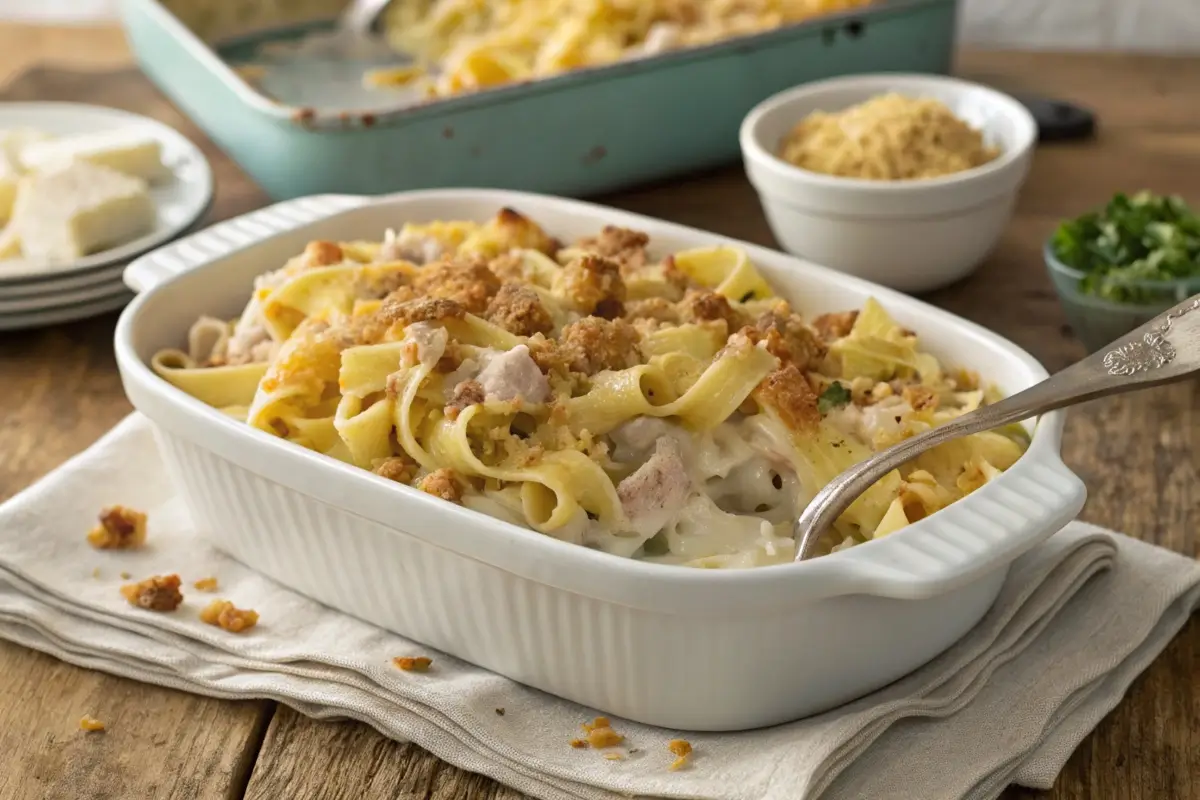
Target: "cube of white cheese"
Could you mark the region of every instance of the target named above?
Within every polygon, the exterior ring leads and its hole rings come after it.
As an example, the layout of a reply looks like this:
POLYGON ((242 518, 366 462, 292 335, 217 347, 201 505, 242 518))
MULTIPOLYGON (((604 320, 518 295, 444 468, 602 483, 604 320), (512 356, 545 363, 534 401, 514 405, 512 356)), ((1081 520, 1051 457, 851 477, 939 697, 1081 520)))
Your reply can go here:
POLYGON ((163 177, 167 171, 162 162, 160 142, 152 135, 136 129, 115 129, 68 136, 26 144, 20 151, 21 164, 29 171, 49 172, 61 169, 76 161, 84 161, 103 166, 152 182, 163 177))
POLYGON ((29 260, 53 262, 68 261, 125 243, 153 230, 157 214, 144 181, 105 167, 85 162, 76 162, 55 172, 23 176, 9 229, 19 238, 23 254, 29 260))

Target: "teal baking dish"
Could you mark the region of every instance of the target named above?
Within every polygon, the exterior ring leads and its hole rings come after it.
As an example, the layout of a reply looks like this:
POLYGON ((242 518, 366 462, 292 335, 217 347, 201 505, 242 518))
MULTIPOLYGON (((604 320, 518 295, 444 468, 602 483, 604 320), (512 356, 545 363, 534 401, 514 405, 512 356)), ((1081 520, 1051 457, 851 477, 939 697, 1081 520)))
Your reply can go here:
MULTIPOLYGON (((957 0, 890 0, 752 36, 469 95, 416 104, 382 97, 374 106, 361 104, 360 81, 325 85, 323 96, 335 100, 317 105, 295 104, 256 89, 231 66, 262 44, 330 26, 344 0, 121 0, 120 13, 127 37, 144 72, 275 200, 329 192, 372 194, 436 187, 486 186, 569 196, 589 196, 738 160, 738 128, 743 117, 760 100, 791 85, 836 75, 885 71, 949 73, 956 28, 957 0), (339 96, 355 107, 338 107, 339 96)), ((335 79, 315 72, 298 81, 308 87, 335 79)))

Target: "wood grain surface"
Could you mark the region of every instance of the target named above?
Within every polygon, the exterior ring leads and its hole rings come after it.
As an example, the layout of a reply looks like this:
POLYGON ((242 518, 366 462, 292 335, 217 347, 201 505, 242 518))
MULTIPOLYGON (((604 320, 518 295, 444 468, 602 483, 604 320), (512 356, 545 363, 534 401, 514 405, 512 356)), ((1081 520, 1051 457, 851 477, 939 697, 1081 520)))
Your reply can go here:
MULTIPOLYGON (((216 701, 138 684, 69 666, 11 644, 0 644, 0 798, 70 797, 435 798, 513 798, 519 795, 486 779, 443 764, 416 746, 390 742, 359 722, 316 722, 275 704, 216 701), (77 721, 88 712, 110 724, 104 734, 83 735, 77 721)), ((1045 54, 967 54, 959 71, 998 86, 1058 95, 1092 107, 1100 117, 1100 134, 1094 142, 1041 147, 1014 219, 995 253, 976 275, 927 299, 1014 339, 1054 371, 1085 354, 1068 329, 1040 260, 1040 247, 1057 219, 1101 202, 1116 189, 1171 191, 1200 202, 1200 107, 1200 60, 1045 54)), ((1195 557, 1200 555, 1200 385, 1194 382, 1085 405, 1069 413, 1063 456, 1087 483, 1091 494, 1083 517, 1195 557)), ((95 320, 28 333, 0 334, 0 453, 0 498, 9 496, 89 444, 130 409, 120 389, 110 345, 115 314, 95 320)), ((1049 795, 1011 788, 1006 796, 1112 800, 1200 799, 1200 621, 1194 619, 1077 751, 1049 795)), ((8 85, 4 98, 82 100, 149 114, 172 125, 202 145, 214 165, 219 189, 212 220, 238 214, 264 201, 257 189, 134 71, 105 74, 34 69, 8 85)), ((601 199, 608 204, 774 246, 753 192, 737 167, 601 199)), ((0 28, 0 59, 15 39, 0 28)))

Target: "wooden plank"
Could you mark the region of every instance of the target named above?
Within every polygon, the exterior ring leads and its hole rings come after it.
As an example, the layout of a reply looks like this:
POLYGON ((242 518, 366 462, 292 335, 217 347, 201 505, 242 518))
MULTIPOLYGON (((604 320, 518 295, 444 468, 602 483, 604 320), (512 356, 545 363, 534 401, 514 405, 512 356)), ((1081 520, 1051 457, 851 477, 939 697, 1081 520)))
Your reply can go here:
MULTIPOLYGON (((238 703, 209 699, 77 668, 8 643, 0 643, 0 797, 7 798, 225 798, 240 797, 274 705, 267 701, 238 703), (78 721, 85 712, 107 723, 105 733, 84 735, 78 721)), ((111 345, 116 313, 96 319, 37 331, 0 334, 0 373, 4 378, 0 404, 0 499, 7 498, 84 448, 131 410, 120 384, 111 345)), ((113 83, 86 73, 35 71, 8 87, 3 99, 84 100, 149 113, 200 141, 197 131, 133 73, 113 83)), ((237 213, 261 202, 259 193, 227 160, 217 171, 224 180, 212 217, 237 213)), ((14 58, 16 38, 7 26, 0 26, 0 58, 14 58)), ((207 144, 210 159, 216 150, 207 144)))
POLYGON ((457 800, 516 800, 524 795, 477 774, 469 773, 446 764, 415 745, 393 742, 380 735, 367 725, 354 721, 316 722, 280 705, 272 720, 246 794, 247 800, 272 800, 295 797, 310 800, 350 797, 379 798, 453 798, 457 800), (319 769, 315 770, 311 759, 315 753, 321 753, 319 769), (313 780, 316 770, 324 774, 322 781, 313 780))
POLYGON ((22 73, 35 63, 47 66, 52 64, 63 68, 112 69, 128 65, 132 60, 122 32, 117 26, 108 25, 51 26, 5 22, 0 24, 0 85, 22 73))
POLYGON ((178 798, 182 800, 241 797, 273 704, 267 701, 226 702, 156 687, 71 666, 52 658, 6 642, 0 642, 0 796, 10 800, 128 800, 132 798, 178 798), (104 732, 88 733, 80 729, 80 719, 86 713, 106 724, 104 732))

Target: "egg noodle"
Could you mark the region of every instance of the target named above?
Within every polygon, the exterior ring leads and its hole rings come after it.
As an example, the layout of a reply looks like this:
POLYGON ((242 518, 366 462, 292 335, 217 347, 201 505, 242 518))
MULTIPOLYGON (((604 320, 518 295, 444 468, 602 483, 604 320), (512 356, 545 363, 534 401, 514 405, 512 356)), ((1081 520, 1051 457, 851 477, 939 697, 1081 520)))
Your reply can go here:
MULTIPOLYGON (((452 95, 619 61, 766 31, 831 12, 866 5, 872 0, 393 0, 384 17, 386 37, 395 49, 415 57, 431 77, 425 88, 433 96, 452 95)), ((418 77, 413 71, 377 70, 366 77, 370 85, 402 84, 418 77)))
MULTIPOLYGON (((708 247, 652 256, 646 234, 613 227, 566 246, 514 210, 502 209, 488 222, 440 221, 388 230, 382 242, 310 242, 303 253, 256 279, 252 296, 237 321, 203 317, 189 331, 187 350, 160 350, 151 361, 155 372, 187 393, 259 429, 463 506, 561 539, 622 556, 702 567, 744 567, 790 561, 794 553, 791 522, 827 481, 874 451, 974 409, 990 397, 969 372, 948 372, 872 299, 859 311, 826 314, 806 323, 763 279, 742 249, 708 247)), ((1028 440, 1018 427, 955 439, 880 480, 844 513, 822 545, 825 552, 886 535, 963 497, 1018 460, 1028 440)))

